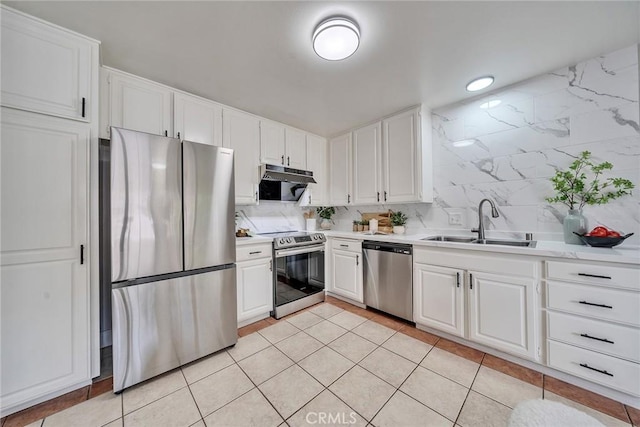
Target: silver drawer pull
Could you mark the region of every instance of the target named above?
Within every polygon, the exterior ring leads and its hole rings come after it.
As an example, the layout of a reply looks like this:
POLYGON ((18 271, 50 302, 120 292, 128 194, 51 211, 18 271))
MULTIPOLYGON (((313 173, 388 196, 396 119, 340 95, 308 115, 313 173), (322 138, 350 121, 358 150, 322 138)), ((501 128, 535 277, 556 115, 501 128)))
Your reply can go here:
POLYGON ((598 275, 585 273, 578 273, 579 276, 581 276, 595 278, 607 279, 611 280, 613 278, 611 277, 602 275, 598 275))
POLYGON ((583 333, 584 334, 580 334, 580 336, 586 338, 603 342, 614 344, 614 342, 609 340, 605 338, 600 338, 591 336, 583 333))
POLYGON ((340 244, 340 247, 344 247, 348 248, 350 246, 346 244, 340 244))
POLYGON ((604 308, 613 309, 613 306, 611 306, 603 304, 592 303, 585 301, 579 301, 579 304, 587 305, 592 306, 604 308))
POLYGON ((607 375, 611 377, 614 377, 614 375, 610 373, 605 370, 601 370, 596 368, 590 367, 590 366, 586 364, 580 363, 579 366, 594 371, 607 375))
POLYGON ((253 251, 248 253, 251 255, 258 254, 262 253, 262 251, 261 251, 253 251))

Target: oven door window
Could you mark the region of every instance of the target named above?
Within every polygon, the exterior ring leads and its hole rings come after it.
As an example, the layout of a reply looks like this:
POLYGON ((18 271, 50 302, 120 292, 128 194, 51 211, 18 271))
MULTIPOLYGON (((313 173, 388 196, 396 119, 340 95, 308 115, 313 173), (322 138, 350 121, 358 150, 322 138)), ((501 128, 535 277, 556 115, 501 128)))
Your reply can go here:
POLYGON ((276 307, 316 293, 324 291, 324 252, 321 251, 302 254, 285 256, 276 259, 276 275, 277 279, 276 288, 276 307))

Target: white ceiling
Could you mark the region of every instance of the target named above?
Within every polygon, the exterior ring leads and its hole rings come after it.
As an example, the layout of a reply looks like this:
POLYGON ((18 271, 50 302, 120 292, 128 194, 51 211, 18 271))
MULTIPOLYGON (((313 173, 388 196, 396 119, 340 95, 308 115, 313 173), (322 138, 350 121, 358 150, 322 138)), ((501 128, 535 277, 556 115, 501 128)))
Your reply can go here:
POLYGON ((487 74, 496 75, 495 89, 573 63, 640 42, 640 1, 562 2, 309 2, 241 2, 185 2, 28 1, 3 3, 102 41, 102 63, 263 116, 327 136, 419 103, 436 108, 471 96, 463 87, 472 78, 487 74), (311 46, 311 36, 315 25, 326 17, 337 14, 351 16, 360 25, 362 38, 359 50, 344 62, 327 62, 316 56, 311 46))

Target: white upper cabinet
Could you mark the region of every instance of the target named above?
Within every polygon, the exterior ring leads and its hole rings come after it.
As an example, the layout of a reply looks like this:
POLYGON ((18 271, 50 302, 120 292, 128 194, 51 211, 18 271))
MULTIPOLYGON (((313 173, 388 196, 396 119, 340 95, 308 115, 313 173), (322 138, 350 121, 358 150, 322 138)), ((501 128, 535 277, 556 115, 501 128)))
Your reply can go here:
POLYGON ((307 136, 306 133, 290 128, 286 128, 285 131, 286 155, 286 166, 293 168, 304 170, 307 170, 306 146, 306 140, 307 136))
POLYGON ((329 174, 330 196, 330 204, 336 206, 344 206, 350 204, 352 196, 351 191, 351 151, 352 139, 351 132, 340 136, 329 141, 329 174))
POLYGON ((330 172, 331 184, 330 193, 331 205, 369 205, 393 203, 422 202, 431 202, 433 196, 430 133, 423 136, 421 132, 422 125, 421 120, 425 121, 426 128, 430 129, 429 120, 423 119, 420 112, 420 107, 416 107, 363 127, 330 141, 330 172), (348 166, 343 164, 348 155, 348 166), (352 138, 347 144, 347 138, 352 138))
POLYGON ((165 86, 124 73, 111 71, 108 76, 110 104, 109 123, 106 125, 160 135, 173 136, 172 90, 165 86))
POLYGON ((414 109, 409 111, 393 116, 382 121, 383 135, 383 174, 384 180, 383 201, 389 203, 399 203, 421 201, 421 187, 420 183, 421 175, 417 167, 421 162, 421 150, 419 150, 419 109, 414 109))
POLYGON ((380 189, 381 181, 381 175, 380 170, 381 162, 380 158, 381 150, 381 124, 379 122, 353 131, 352 151, 353 155, 353 204, 376 204, 381 202, 381 193, 380 189))
POLYGON ((286 127, 279 123, 267 120, 260 120, 260 128, 261 162, 270 164, 279 165, 305 170, 307 166, 306 151, 306 134, 301 131, 286 127))
POLYGON ((260 120, 260 136, 261 158, 261 162, 276 165, 286 165, 285 131, 283 126, 278 123, 266 120, 260 120))
POLYGON ((46 23, 3 6, 1 16, 1 103, 5 106, 67 118, 89 122, 97 112, 92 110, 93 99, 98 93, 92 93, 92 79, 98 79, 98 42, 61 28, 46 23))
POLYGON ((174 96, 174 136, 179 139, 211 145, 218 146, 222 146, 222 107, 216 103, 199 97, 177 92, 174 96))
POLYGON ((258 204, 258 193, 260 157, 260 122, 258 118, 249 114, 237 110, 223 109, 223 146, 234 150, 235 190, 236 205, 258 204))
POLYGON ((327 140, 318 136, 308 134, 306 143, 307 147, 307 166, 308 170, 312 171, 317 184, 309 184, 305 196, 307 199, 303 201, 305 205, 318 206, 323 206, 328 204, 328 188, 329 182, 327 170, 327 140))

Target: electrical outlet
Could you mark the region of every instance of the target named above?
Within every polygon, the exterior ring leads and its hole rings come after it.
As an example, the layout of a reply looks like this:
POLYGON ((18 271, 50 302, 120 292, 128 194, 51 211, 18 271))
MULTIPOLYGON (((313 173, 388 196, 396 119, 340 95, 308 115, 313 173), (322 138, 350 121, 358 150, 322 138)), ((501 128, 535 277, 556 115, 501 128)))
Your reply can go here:
POLYGON ((449 225, 462 225, 462 213, 460 212, 450 212, 448 216, 448 221, 449 225))

